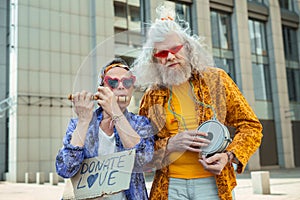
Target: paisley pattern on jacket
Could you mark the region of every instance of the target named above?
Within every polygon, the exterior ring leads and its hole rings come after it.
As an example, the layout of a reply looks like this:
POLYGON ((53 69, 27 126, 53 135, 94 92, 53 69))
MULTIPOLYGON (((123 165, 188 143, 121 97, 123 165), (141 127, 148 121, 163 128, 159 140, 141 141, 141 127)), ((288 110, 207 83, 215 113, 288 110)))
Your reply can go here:
MULTIPOLYGON (((197 110, 197 116, 199 125, 205 121, 212 119, 215 111, 217 120, 229 127, 235 127, 235 132, 232 143, 228 146, 227 151, 232 151, 240 162, 237 167, 237 172, 242 173, 245 168, 248 161, 252 155, 260 146, 262 137, 262 126, 252 109, 240 91, 237 86, 227 74, 226 72, 218 68, 208 67, 199 73, 195 71, 190 79, 193 86, 193 91, 198 102, 202 102, 213 107, 214 111, 208 107, 204 107, 199 104, 197 110)), ((160 86, 152 86, 144 95, 142 99, 139 114, 147 116, 156 126, 158 133, 155 138, 155 151, 151 166, 156 168, 156 172, 150 194, 150 199, 157 200, 163 200, 168 199, 168 187, 169 183, 168 170, 168 155, 166 151, 166 146, 170 135, 165 125, 165 117, 164 104, 166 104, 170 95, 170 89, 160 86)), ((222 171, 220 175, 216 175, 215 178, 218 189, 219 198, 225 200, 232 199, 231 193, 236 184, 236 178, 233 166, 231 164, 227 164, 222 171)))

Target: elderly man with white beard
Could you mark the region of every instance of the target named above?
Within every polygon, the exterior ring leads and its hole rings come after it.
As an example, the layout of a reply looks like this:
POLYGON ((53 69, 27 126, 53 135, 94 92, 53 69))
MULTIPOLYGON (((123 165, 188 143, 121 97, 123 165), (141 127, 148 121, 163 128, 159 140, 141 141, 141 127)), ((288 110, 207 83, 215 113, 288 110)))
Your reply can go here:
POLYGON ((233 190, 237 183, 233 163, 235 163, 237 172, 242 173, 249 159, 261 144, 262 132, 262 125, 236 85, 224 71, 214 66, 212 56, 207 52, 197 36, 189 34, 188 23, 182 20, 176 21, 174 11, 162 6, 157 9, 159 16, 149 29, 146 42, 140 55, 135 61, 133 71, 137 78, 137 83, 148 88, 141 101, 139 114, 146 116, 156 125, 157 132, 155 140, 155 156, 151 163, 156 172, 150 194, 150 199, 196 199, 235 199, 233 190), (208 122, 215 122, 223 127, 228 126, 235 128, 232 142, 220 151, 208 154, 204 152, 205 148, 209 147, 213 141, 208 132, 198 129, 208 122))

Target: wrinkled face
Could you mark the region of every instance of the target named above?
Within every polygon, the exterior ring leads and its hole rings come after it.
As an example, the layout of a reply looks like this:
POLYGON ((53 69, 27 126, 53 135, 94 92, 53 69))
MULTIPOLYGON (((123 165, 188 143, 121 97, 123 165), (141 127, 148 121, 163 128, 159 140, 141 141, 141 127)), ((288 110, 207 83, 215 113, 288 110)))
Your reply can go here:
POLYGON ((135 77, 128 71, 126 69, 118 67, 116 67, 111 69, 105 74, 104 81, 104 85, 105 87, 109 87, 117 98, 118 100, 118 97, 124 99, 124 97, 126 97, 126 101, 118 101, 118 103, 121 109, 126 107, 130 104, 130 100, 132 96, 134 88, 135 77))
POLYGON ((175 33, 171 33, 166 36, 165 41, 154 43, 154 59, 159 63, 158 68, 162 77, 163 83, 169 86, 172 85, 178 85, 186 81, 190 78, 191 74, 191 67, 187 58, 187 52, 185 44, 181 38, 175 33))

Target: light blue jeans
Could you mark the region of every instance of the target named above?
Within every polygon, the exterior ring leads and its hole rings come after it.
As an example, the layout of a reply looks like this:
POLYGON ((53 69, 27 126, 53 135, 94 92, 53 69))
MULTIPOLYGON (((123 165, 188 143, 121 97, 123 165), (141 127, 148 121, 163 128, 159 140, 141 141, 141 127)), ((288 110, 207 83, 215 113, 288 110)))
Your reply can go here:
MULTIPOLYGON (((190 179, 170 178, 169 184, 168 195, 168 199, 171 200, 219 200, 218 194, 218 190, 216 184, 215 178, 213 177, 207 177, 209 178, 190 179)), ((234 200, 234 193, 232 193, 233 197, 234 200)))

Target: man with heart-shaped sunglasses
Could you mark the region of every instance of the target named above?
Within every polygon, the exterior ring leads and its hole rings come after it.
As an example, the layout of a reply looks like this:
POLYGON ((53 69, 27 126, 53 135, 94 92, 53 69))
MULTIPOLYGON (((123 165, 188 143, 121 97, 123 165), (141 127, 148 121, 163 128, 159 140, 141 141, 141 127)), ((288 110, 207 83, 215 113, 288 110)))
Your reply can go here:
POLYGON ((85 91, 79 92, 71 96, 78 118, 71 119, 63 142, 64 146, 59 152, 56 159, 56 169, 58 174, 65 178, 73 177, 79 171, 82 161, 85 159, 131 149, 135 149, 136 155, 133 171, 131 175, 130 186, 128 190, 123 191, 109 195, 105 195, 105 199, 131 200, 142 199, 148 199, 143 172, 143 166, 151 160, 154 152, 153 147, 154 143, 153 134, 153 130, 150 122, 147 117, 137 115, 128 111, 127 108, 130 103, 134 88, 135 78, 130 71, 126 62, 120 58, 116 58, 109 63, 101 70, 99 78, 99 85, 97 93, 93 94, 85 91), (100 107, 93 112, 95 99, 100 107))

